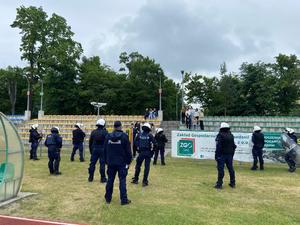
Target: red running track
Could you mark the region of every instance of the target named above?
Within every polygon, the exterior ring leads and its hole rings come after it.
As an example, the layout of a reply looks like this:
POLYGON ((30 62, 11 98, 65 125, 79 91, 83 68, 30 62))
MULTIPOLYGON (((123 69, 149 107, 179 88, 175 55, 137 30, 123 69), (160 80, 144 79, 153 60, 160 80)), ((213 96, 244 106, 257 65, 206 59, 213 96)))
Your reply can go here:
POLYGON ((67 223, 61 222, 57 222, 40 220, 24 218, 8 216, 0 215, 0 225, 78 225, 80 224, 67 223))

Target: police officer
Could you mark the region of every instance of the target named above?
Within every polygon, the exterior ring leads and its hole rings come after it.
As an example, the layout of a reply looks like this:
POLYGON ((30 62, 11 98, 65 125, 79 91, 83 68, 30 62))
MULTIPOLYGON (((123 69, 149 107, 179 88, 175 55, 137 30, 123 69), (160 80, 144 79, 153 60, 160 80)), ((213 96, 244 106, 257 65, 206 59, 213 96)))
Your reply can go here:
POLYGON ((61 172, 59 171, 60 157, 60 150, 62 147, 62 139, 60 135, 59 134, 59 128, 57 127, 53 127, 51 130, 51 134, 47 135, 45 143, 45 146, 49 147, 48 148, 48 157, 49 159, 48 166, 50 174, 55 175, 61 175, 61 172))
MULTIPOLYGON (((295 172, 296 170, 296 164, 295 160, 296 158, 296 154, 297 154, 293 148, 291 151, 290 149, 290 151, 286 153, 285 158, 286 161, 289 167, 289 172, 295 172)), ((287 133, 290 138, 297 144, 297 136, 295 134, 294 130, 290 128, 286 128, 287 133)))
POLYGON ((131 203, 127 196, 126 183, 126 177, 128 173, 128 169, 130 164, 132 160, 132 155, 131 151, 130 142, 127 134, 122 131, 122 125, 120 121, 116 121, 114 124, 114 131, 107 135, 105 142, 105 159, 108 169, 107 167, 108 180, 106 186, 105 200, 108 204, 111 202, 115 177, 118 172, 121 205, 126 205, 131 203))
POLYGON ((100 166, 99 170, 101 177, 100 183, 106 183, 107 180, 105 172, 105 162, 104 147, 105 139, 108 133, 105 127, 105 120, 103 119, 99 119, 96 123, 97 129, 93 130, 90 136, 89 143, 89 147, 91 155, 90 161, 90 165, 88 170, 89 174, 88 181, 91 182, 93 181, 94 177, 95 166, 98 160, 99 160, 100 166))
MULTIPOLYGON (((133 128, 133 140, 135 140, 136 136, 139 134, 140 130, 140 123, 138 122, 136 122, 133 128)), ((132 147, 133 149, 133 156, 135 159, 137 151, 137 147, 135 143, 134 142, 132 147)))
POLYGON ((151 129, 151 125, 149 123, 145 123, 142 127, 142 132, 136 137, 135 142, 138 148, 139 155, 138 156, 136 161, 135 174, 133 178, 132 179, 132 183, 134 184, 138 184, 139 175, 143 161, 145 161, 144 175, 143 180, 143 186, 147 186, 148 184, 148 175, 149 175, 151 159, 153 155, 153 153, 152 149, 155 142, 153 135, 150 133, 151 129))
POLYGON ((165 162, 164 153, 165 155, 165 143, 169 142, 168 141, 164 133, 162 128, 158 128, 155 136, 156 146, 154 152, 154 158, 153 165, 156 165, 157 163, 158 154, 160 153, 161 161, 161 165, 166 165, 165 162))
POLYGON ((253 147, 252 149, 253 161, 253 165, 251 168, 251 170, 257 170, 258 167, 257 166, 258 160, 259 158, 260 170, 264 170, 264 169, 263 150, 265 142, 263 133, 261 132, 261 128, 258 126, 254 126, 254 128, 252 136, 253 147))
POLYGON ((230 131, 230 125, 224 122, 221 124, 219 132, 216 138, 216 147, 215 158, 217 162, 218 175, 218 179, 215 185, 216 190, 217 189, 221 189, 222 187, 224 175, 224 167, 225 163, 229 173, 230 177, 230 181, 229 185, 231 188, 235 188, 235 172, 233 166, 233 157, 235 152, 236 146, 234 142, 234 138, 231 132, 230 131))
POLYGON ((76 122, 75 127, 77 129, 73 130, 73 139, 72 137, 73 145, 73 150, 71 154, 70 160, 73 161, 74 161, 74 157, 76 153, 77 149, 79 149, 80 162, 84 162, 83 151, 83 145, 84 139, 86 135, 85 134, 82 130, 81 128, 81 124, 76 122))
POLYGON ((43 136, 39 134, 37 130, 38 126, 38 124, 35 124, 31 126, 30 133, 29 141, 31 144, 30 156, 30 160, 40 160, 37 157, 37 151, 39 143, 42 137, 43 136))

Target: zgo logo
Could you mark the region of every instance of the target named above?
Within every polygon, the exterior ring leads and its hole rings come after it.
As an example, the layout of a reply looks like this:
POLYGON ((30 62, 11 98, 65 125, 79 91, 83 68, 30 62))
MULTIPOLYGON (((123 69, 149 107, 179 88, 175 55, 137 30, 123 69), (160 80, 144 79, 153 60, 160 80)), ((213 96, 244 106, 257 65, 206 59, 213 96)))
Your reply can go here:
POLYGON ((187 139, 182 139, 178 141, 177 146, 177 155, 180 156, 192 156, 195 152, 195 139, 191 139, 185 138, 187 139))

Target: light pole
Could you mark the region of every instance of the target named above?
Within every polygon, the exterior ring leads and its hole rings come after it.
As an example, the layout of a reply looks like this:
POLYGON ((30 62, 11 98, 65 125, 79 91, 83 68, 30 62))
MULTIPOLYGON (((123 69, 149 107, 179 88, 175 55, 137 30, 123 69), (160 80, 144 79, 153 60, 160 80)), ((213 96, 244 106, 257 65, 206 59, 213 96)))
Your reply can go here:
POLYGON ((28 76, 26 76, 27 82, 27 109, 26 109, 24 117, 25 117, 25 120, 30 120, 31 118, 31 112, 29 108, 31 107, 29 107, 30 101, 30 82, 28 76))
POLYGON ((161 75, 161 71, 160 70, 158 71, 160 79, 159 94, 159 111, 162 111, 162 84, 161 75))
POLYGON ((99 113, 100 109, 102 106, 106 106, 107 104, 107 103, 93 102, 90 103, 90 104, 97 108, 97 117, 99 117, 99 113))
POLYGON ((176 122, 178 119, 178 93, 176 90, 176 122))
POLYGON ((163 116, 162 105, 162 72, 160 68, 158 71, 159 79, 160 79, 159 90, 159 107, 158 116, 161 122, 163 120, 163 116))
POLYGON ((40 103, 40 109, 38 113, 38 118, 40 119, 44 116, 43 105, 43 99, 44 91, 43 80, 42 78, 40 79, 41 85, 41 90, 40 94, 41 98, 40 103))
MULTIPOLYGON (((184 106, 184 97, 183 86, 184 74, 184 70, 181 70, 182 77, 181 86, 181 91, 182 105, 182 110, 184 106)), ((180 115, 181 123, 183 121, 182 114, 181 112, 180 115)))

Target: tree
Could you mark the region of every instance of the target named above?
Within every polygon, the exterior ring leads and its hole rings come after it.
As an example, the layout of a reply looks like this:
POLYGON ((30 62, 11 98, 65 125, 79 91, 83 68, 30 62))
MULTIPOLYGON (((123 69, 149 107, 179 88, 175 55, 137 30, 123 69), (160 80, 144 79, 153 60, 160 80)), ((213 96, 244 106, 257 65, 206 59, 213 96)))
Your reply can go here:
POLYGON ((104 102, 108 104, 102 110, 107 113, 111 114, 115 113, 122 114, 119 108, 119 104, 122 100, 122 93, 120 93, 123 85, 126 80, 126 75, 119 75, 108 67, 102 64, 99 57, 97 56, 88 58, 84 57, 80 66, 79 81, 78 87, 80 99, 79 98, 81 108, 79 109, 79 113, 87 113, 91 112, 93 108, 89 103, 93 101, 100 102, 104 102))
POLYGON ((44 57, 42 49, 44 49, 44 45, 46 35, 47 19, 47 15, 40 6, 39 8, 33 6, 27 7, 22 6, 17 9, 17 15, 15 20, 11 25, 12 28, 18 28, 21 30, 20 33, 22 35, 21 42, 20 51, 22 52, 21 59, 27 61, 29 65, 24 69, 27 71, 26 75, 30 85, 29 95, 30 99, 29 103, 30 110, 32 107, 32 91, 34 82, 38 79, 38 72, 40 69, 40 62, 44 57))
POLYGON ((281 114, 286 115, 290 113, 296 105, 297 101, 300 97, 300 62, 298 58, 294 55, 286 56, 288 55, 279 54, 276 58, 276 63, 272 65, 274 75, 277 79, 276 88, 276 92, 275 94, 278 105, 278 110, 281 114))
POLYGON ((22 82, 25 82, 25 80, 23 76, 23 72, 21 68, 15 67, 9 67, 6 69, 0 69, 0 80, 4 87, 5 86, 7 88, 7 92, 9 97, 10 105, 10 111, 12 115, 14 115, 16 110, 15 109, 16 102, 18 97, 18 85, 19 87, 22 82))
POLYGON ((243 114, 248 115, 274 115, 277 110, 277 104, 275 100, 275 88, 276 80, 272 73, 272 72, 267 64, 260 62, 253 64, 243 63, 240 69, 240 74, 242 85, 242 99, 244 111, 243 114))
MULTIPOLYGON (((72 99, 69 90, 65 90, 62 86, 62 90, 56 92, 50 89, 61 86, 56 82, 61 79, 62 82, 70 81, 70 87, 74 88, 74 84, 76 79, 78 66, 78 61, 83 50, 82 49, 81 44, 73 40, 74 34, 64 18, 54 13, 49 19, 47 13, 43 11, 42 7, 38 8, 33 6, 27 7, 22 6, 17 9, 17 15, 15 21, 10 25, 14 28, 19 28, 22 36, 20 49, 22 53, 21 59, 28 61, 29 66, 25 69, 30 86, 30 109, 32 109, 32 96, 34 85, 38 79, 47 81, 44 85, 49 85, 46 90, 45 95, 45 101, 51 102, 54 96, 49 96, 48 93, 60 94, 64 96, 69 96, 68 99, 72 99), (59 78, 55 81, 48 78, 45 79, 46 75, 59 78)), ((51 111, 56 111, 56 109, 51 108, 51 111)), ((57 94, 55 97, 59 97, 57 94)), ((50 109, 48 106, 46 109, 50 109)))

